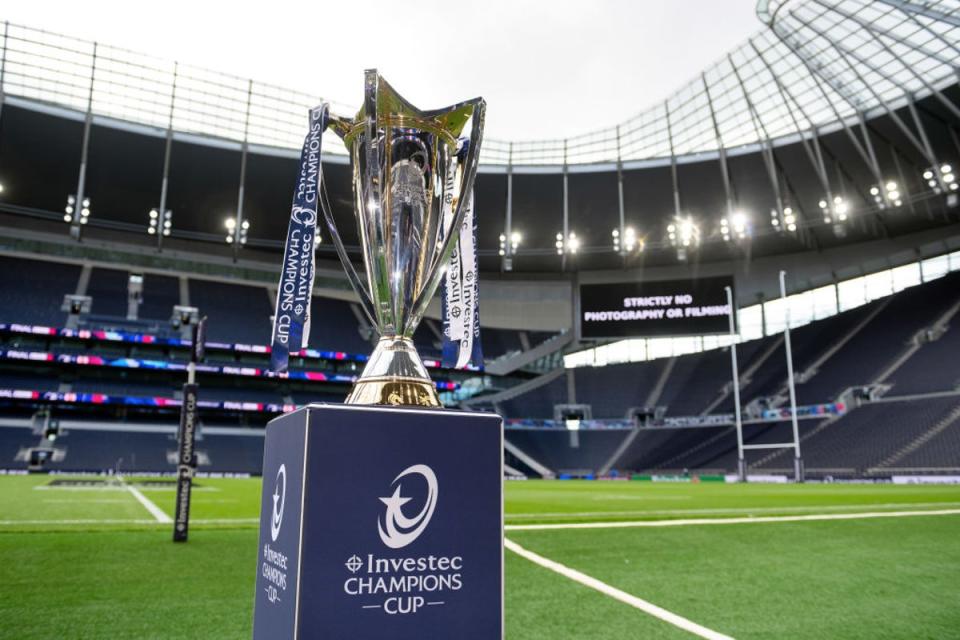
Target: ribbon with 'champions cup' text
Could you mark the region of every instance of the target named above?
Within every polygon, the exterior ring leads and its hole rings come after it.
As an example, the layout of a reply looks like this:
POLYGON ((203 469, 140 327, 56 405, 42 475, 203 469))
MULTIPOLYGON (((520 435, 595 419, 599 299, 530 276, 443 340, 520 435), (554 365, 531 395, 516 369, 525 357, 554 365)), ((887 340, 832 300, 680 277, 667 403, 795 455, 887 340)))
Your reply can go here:
MULTIPOLYGON (((461 369, 471 363, 481 367, 483 362, 480 337, 476 243, 476 219, 474 211, 474 198, 471 190, 464 205, 466 209, 458 239, 454 246, 441 289, 441 312, 443 320, 443 336, 442 363, 444 367, 461 369)), ((454 214, 452 196, 457 164, 452 162, 445 183, 444 220, 449 224, 454 214)), ((470 143, 466 141, 459 155, 465 157, 466 145, 470 143)))
POLYGON ((271 368, 276 372, 287 371, 290 351, 297 352, 307 347, 310 328, 310 310, 315 271, 314 262, 317 235, 316 231, 322 174, 321 169, 321 156, 322 134, 326 128, 329 114, 327 105, 323 104, 309 111, 309 130, 304 140, 300 158, 300 172, 294 193, 280 279, 278 288, 272 336, 271 368))

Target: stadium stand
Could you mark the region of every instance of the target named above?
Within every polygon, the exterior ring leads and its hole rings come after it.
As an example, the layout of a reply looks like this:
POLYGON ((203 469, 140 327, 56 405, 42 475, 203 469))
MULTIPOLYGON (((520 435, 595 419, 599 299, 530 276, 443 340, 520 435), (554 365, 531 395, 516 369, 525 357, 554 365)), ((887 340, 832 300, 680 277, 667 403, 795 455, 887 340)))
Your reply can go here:
POLYGON ((960 400, 958 400, 952 411, 942 419, 940 423, 888 458, 873 470, 878 473, 896 471, 912 473, 946 473, 953 474, 960 473, 960 419, 960 400))
MULTIPOLYGON (((898 364, 885 378, 888 401, 867 403, 834 420, 801 421, 805 466, 811 475, 861 475, 960 467, 956 444, 960 431, 955 415, 959 396, 927 397, 932 393, 952 393, 960 382, 960 334, 955 313, 960 300, 960 273, 949 275, 791 331, 800 403, 834 400, 843 389, 870 383, 894 362, 898 364)), ((623 419, 631 408, 654 404, 668 417, 732 412, 729 351, 725 348, 643 362, 579 368, 530 382, 528 390, 502 401, 476 404, 473 408, 500 411, 509 418, 552 420, 556 404, 590 404, 594 419, 623 419)), ((570 433, 563 429, 509 429, 508 441, 555 472, 581 475, 598 472, 621 445, 629 444, 613 462, 613 470, 649 472, 732 472, 736 465, 736 439, 732 426, 641 429, 636 432, 580 430, 578 447, 570 447, 570 433)), ((177 398, 182 375, 80 368, 29 367, 13 362, 0 369, 0 388, 149 397, 177 398)), ((189 279, 190 301, 211 317, 211 340, 264 343, 270 333, 266 320, 243 321, 249 304, 268 316, 269 300, 265 288, 189 279)), ((782 405, 786 378, 782 338, 776 335, 737 344, 741 374, 741 401, 744 409, 764 399, 782 405)), ((201 399, 231 402, 286 403, 341 402, 348 387, 344 384, 256 384, 217 377, 201 385, 201 399)), ((53 262, 29 261, 30 268, 58 284, 58 294, 20 299, 16 279, 6 274, 0 282, 5 311, 17 310, 12 320, 62 324, 62 293, 74 289, 81 267, 53 262)), ((367 353, 370 347, 361 322, 347 301, 315 297, 313 313, 324 321, 315 324, 311 345, 319 349, 367 353)), ((143 344, 87 343, 41 336, 6 336, 7 346, 83 356, 161 358, 183 363, 187 354, 143 344)), ((88 322, 122 320, 126 313, 128 271, 93 268, 87 290, 94 298, 94 312, 88 322)), ((173 305, 179 303, 180 285, 176 276, 146 275, 140 317, 166 321, 173 305)), ((86 460, 85 435, 74 439, 69 458, 79 467, 95 468, 139 450, 141 440, 149 449, 150 435, 136 434, 128 438, 110 439, 103 452, 86 460)), ((518 352, 556 334, 492 329, 483 332, 488 357, 518 352)), ((789 423, 746 424, 746 444, 789 441, 789 423)), ((748 455, 751 469, 761 472, 786 470, 791 460, 790 451, 748 455)), ((266 366, 265 356, 213 351, 207 361, 224 365, 266 366)), ((439 355, 435 331, 424 323, 415 336, 424 356, 439 355)), ((309 370, 358 371, 355 363, 303 362, 309 370)), ((236 424, 223 416, 213 413, 206 418, 213 423, 236 424)), ((510 456, 515 468, 534 473, 523 461, 510 456)), ((255 468, 251 464, 229 464, 231 470, 255 468)), ((19 258, 0 257, 10 269, 19 258)), ((235 440, 224 435, 224 447, 234 447, 235 440)), ((6 447, 15 433, 4 431, 6 447)))
POLYGON ((179 282, 177 278, 149 273, 144 275, 142 299, 139 310, 140 317, 147 319, 168 320, 171 316, 173 307, 180 304, 179 282))
POLYGON ((675 459, 685 452, 695 447, 701 442, 715 433, 716 429, 708 428, 685 428, 679 429, 653 427, 639 429, 637 435, 629 447, 614 464, 614 468, 633 471, 643 471, 653 469, 663 461, 675 459))
POLYGON ((930 326, 960 298, 960 274, 951 274, 925 285, 909 288, 891 297, 885 307, 830 359, 829 366, 821 369, 809 381, 797 386, 798 402, 805 403, 833 400, 845 387, 873 383, 878 374, 908 347, 910 340, 926 327, 930 326))
POLYGON ((7 468, 23 468, 27 465, 22 461, 18 461, 17 457, 22 449, 34 446, 37 442, 39 437, 33 433, 31 429, 27 427, 5 425, 0 428, 0 467, 7 468))
MULTIPOLYGON (((124 472, 172 472, 176 468, 170 455, 176 450, 176 437, 172 428, 159 427, 130 426, 121 428, 63 428, 56 440, 44 443, 44 447, 51 447, 62 455, 62 459, 49 461, 44 465, 48 470, 65 471, 105 472, 118 470, 124 472)), ((210 427, 201 432, 197 441, 201 472, 260 473, 263 453, 263 430, 210 427)), ((29 427, 0 425, 0 468, 26 469, 27 465, 25 451, 37 447, 41 437, 29 427)))
POLYGON ((551 419, 554 415, 554 406, 558 404, 566 404, 568 400, 567 387, 567 381, 565 376, 560 376, 548 383, 535 388, 526 393, 497 404, 505 417, 519 417, 551 419))
POLYGON ((83 471, 119 469, 125 471, 172 471, 175 467, 167 458, 167 450, 175 450, 176 444, 172 432, 144 432, 115 430, 103 431, 74 429, 69 430, 55 441, 55 447, 66 451, 63 461, 47 463, 50 470, 79 470, 83 471), (109 442, 109 446, 104 446, 104 442, 109 442))
POLYGON ((100 393, 108 395, 128 396, 149 397, 147 396, 173 397, 174 393, 172 385, 151 384, 144 382, 120 381, 91 378, 79 378, 71 382, 71 391, 79 393, 100 393))
POLYGON ((492 328, 488 328, 483 331, 481 336, 483 352, 487 359, 494 359, 510 353, 522 351, 523 347, 518 332, 492 328))
POLYGON ((205 452, 209 462, 208 466, 201 469, 208 471, 225 471, 256 474, 260 474, 263 457, 263 445, 262 432, 227 435, 219 432, 211 433, 207 431, 198 442, 199 449, 205 452))
POLYGON ((266 288, 195 279, 189 281, 190 303, 208 317, 208 339, 212 341, 254 344, 268 344, 271 333, 270 319, 273 313, 267 293, 266 288))
POLYGON ((960 367, 956 361, 960 352, 960 317, 955 315, 941 335, 925 336, 927 340, 921 347, 886 380, 893 385, 891 393, 898 395, 954 390, 960 388, 960 367))
POLYGON ((28 259, 20 257, 0 256, 0 321, 53 326, 62 325, 66 314, 60 310, 65 294, 74 292, 82 269, 76 265, 28 259), (28 274, 30 287, 24 287, 24 274, 28 274))
MULTIPOLYGON (((336 299, 315 297, 311 303, 311 329, 310 342, 313 348, 363 354, 371 352, 371 339, 363 337, 358 320, 348 302, 336 299)), ((269 337, 269 332, 266 338, 261 337, 259 343, 265 344, 269 337)))
POLYGON ((127 311, 127 291, 129 276, 128 272, 112 269, 98 268, 93 268, 86 292, 93 300, 91 315, 95 323, 95 317, 104 316, 112 318, 125 318, 127 311))
MULTIPOLYGON (((851 331, 855 331, 858 326, 881 306, 884 301, 878 301, 810 324, 791 331, 791 337, 795 370, 798 374, 806 371, 811 364, 824 357, 841 342, 847 340, 851 331)), ((785 351, 782 340, 779 336, 768 340, 777 342, 777 348, 764 361, 741 390, 741 398, 746 404, 755 399, 775 395, 786 386, 787 374, 785 351)), ((733 411, 732 397, 726 408, 733 411)))
POLYGON ((717 382, 729 377, 730 367, 729 349, 717 349, 697 354, 677 357, 656 404, 664 407, 669 415, 697 415, 706 409, 710 402, 717 397, 719 390, 717 382))
MULTIPOLYGON (((896 464, 898 468, 923 469, 928 459, 931 468, 948 469, 960 465, 960 450, 950 446, 957 436, 956 419, 944 421, 960 402, 960 396, 928 397, 930 393, 954 391, 960 381, 960 336, 954 315, 960 302, 960 274, 953 274, 796 329, 791 332, 795 368, 799 373, 798 403, 832 402, 845 389, 870 384, 893 363, 898 365, 889 376, 892 394, 921 396, 866 404, 837 419, 800 421, 806 470, 816 475, 860 475, 896 464), (939 330, 931 331, 946 316, 948 321, 939 330)), ((592 405, 594 418, 623 418, 630 407, 644 406, 662 374, 667 376, 656 402, 668 416, 698 415, 723 398, 714 409, 722 413, 734 410, 729 385, 730 365, 728 349, 716 350, 638 363, 576 368, 567 373, 573 377, 577 402, 592 405)), ((734 427, 675 428, 641 428, 612 466, 617 470, 674 472, 691 469, 732 473, 736 467, 736 439, 734 427)), ((777 407, 785 402, 786 366, 781 337, 773 336, 737 345, 740 362, 742 407, 767 399, 777 407)), ((566 375, 496 405, 510 418, 552 419, 553 405, 569 403, 566 375)), ((530 430, 510 441, 547 464, 571 469, 562 434, 530 430)), ((768 444, 792 441, 790 422, 746 424, 743 437, 746 444, 768 444)), ((755 469, 786 471, 792 462, 791 450, 747 456, 755 469)), ((580 468, 600 469, 604 461, 592 458, 580 468)))
MULTIPOLYGON (((880 464, 949 417, 960 404, 960 396, 904 400, 892 399, 888 401, 865 404, 820 429, 808 430, 813 435, 802 440, 802 451, 808 471, 824 474, 857 476, 880 464)), ((775 452, 750 466, 769 470, 789 467, 789 452, 775 452)), ((955 465, 959 463, 960 450, 950 452, 955 465)))
POLYGON ((198 398, 202 400, 210 400, 240 402, 256 402, 282 404, 284 399, 275 388, 264 388, 247 386, 234 388, 219 386, 210 386, 204 385, 200 387, 198 398))
POLYGON ((9 373, 4 372, 0 374, 0 388, 11 389, 24 389, 44 391, 55 391, 59 385, 59 381, 54 377, 38 375, 32 375, 9 373))
POLYGON ((576 432, 556 430, 520 429, 510 429, 506 435, 507 440, 544 465, 559 474, 591 475, 608 459, 626 435, 623 430, 593 430, 576 432))
POLYGON ((574 380, 577 402, 591 405, 594 418, 624 418, 631 407, 643 407, 663 374, 669 360, 664 359, 646 363, 638 364, 622 364, 593 368, 580 368, 571 370, 574 380))

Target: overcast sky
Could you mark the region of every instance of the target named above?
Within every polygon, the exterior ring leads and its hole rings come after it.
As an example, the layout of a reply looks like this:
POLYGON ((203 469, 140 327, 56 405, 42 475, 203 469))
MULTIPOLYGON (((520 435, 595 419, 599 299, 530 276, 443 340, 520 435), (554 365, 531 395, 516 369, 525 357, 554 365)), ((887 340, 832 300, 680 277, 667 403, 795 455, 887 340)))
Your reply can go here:
POLYGON ((168 0, 163 2, 24 0, 6 3, 2 17, 14 22, 102 42, 297 89, 354 105, 360 104, 363 68, 376 67, 406 97, 423 108, 435 108, 481 94, 488 102, 487 136, 515 140, 559 138, 615 124, 659 101, 761 27, 754 14, 755 0, 588 0, 579 2, 516 0, 454 1, 416 0, 308 1, 227 2, 168 0))

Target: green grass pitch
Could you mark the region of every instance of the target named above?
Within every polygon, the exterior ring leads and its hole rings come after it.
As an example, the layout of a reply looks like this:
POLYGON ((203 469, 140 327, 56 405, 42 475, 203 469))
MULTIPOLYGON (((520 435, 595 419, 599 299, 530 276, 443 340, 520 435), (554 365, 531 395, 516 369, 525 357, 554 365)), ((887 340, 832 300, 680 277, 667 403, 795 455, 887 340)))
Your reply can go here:
MULTIPOLYGON (((508 530, 507 537, 525 548, 723 634, 738 638, 960 638, 960 515, 925 515, 908 517, 655 527, 530 530, 508 530)), ((190 543, 181 546, 170 543, 171 525, 158 523, 125 487, 56 486, 52 476, 1 476, 0 481, 0 638, 164 638, 245 638, 250 636, 257 547, 259 479, 199 479, 194 494, 190 543)), ((741 485, 632 482, 529 481, 506 483, 506 524, 510 525, 960 509, 960 487, 871 485, 741 485)), ((507 551, 506 558, 506 620, 509 639, 681 638, 695 636, 507 551)), ((173 487, 142 484, 138 489, 168 514, 173 514, 173 487)))

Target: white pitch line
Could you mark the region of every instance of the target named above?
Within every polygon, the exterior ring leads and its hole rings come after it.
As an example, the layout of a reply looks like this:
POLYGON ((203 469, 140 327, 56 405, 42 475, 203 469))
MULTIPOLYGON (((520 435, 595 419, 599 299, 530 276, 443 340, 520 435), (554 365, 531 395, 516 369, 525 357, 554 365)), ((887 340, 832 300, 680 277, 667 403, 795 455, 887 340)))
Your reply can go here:
MULTIPOLYGON (((96 492, 125 491, 125 486, 95 486, 91 485, 79 486, 73 486, 39 485, 33 487, 33 490, 48 491, 89 491, 96 492)), ((172 492, 176 490, 176 487, 171 487, 145 486, 144 490, 150 492, 156 491, 165 492, 172 492)), ((203 486, 191 488, 192 493, 203 492, 218 492, 222 490, 216 487, 203 486)))
POLYGON ((530 531, 584 529, 687 526, 696 525, 717 525, 816 521, 925 516, 948 515, 960 515, 960 509, 937 510, 904 511, 894 512, 871 512, 836 514, 818 514, 787 516, 773 516, 726 518, 710 518, 663 520, 605 522, 505 525, 505 531, 530 531))
POLYGON ((507 520, 526 520, 540 518, 561 519, 595 517, 628 516, 694 515, 745 514, 762 513, 776 513, 780 514, 799 513, 835 512, 839 511, 860 512, 865 509, 889 509, 945 507, 960 507, 960 501, 948 501, 946 502, 919 502, 830 505, 816 505, 773 507, 740 507, 718 508, 640 510, 589 511, 585 512, 552 512, 504 514, 507 520))
POLYGON ((106 524, 143 524, 147 525, 156 524, 160 524, 154 519, 72 519, 50 520, 35 519, 33 520, 0 520, 0 526, 33 525, 83 525, 106 524))
POLYGON ((154 503, 135 487, 124 482, 122 478, 119 478, 120 482, 123 483, 126 488, 147 510, 159 523, 173 523, 173 519, 163 511, 154 503))
MULTIPOLYGON (((48 520, 39 519, 27 520, 0 520, 0 526, 33 525, 83 525, 106 524, 129 524, 152 525, 166 524, 169 522, 161 522, 154 518, 150 519, 70 519, 48 520)), ((255 524, 259 522, 259 518, 222 518, 218 519, 191 519, 191 524, 255 524)))
POLYGON ((537 554, 506 538, 504 544, 507 549, 536 564, 642 611, 661 620, 700 637, 710 640, 732 640, 731 637, 709 629, 647 601, 618 589, 593 577, 537 554))

